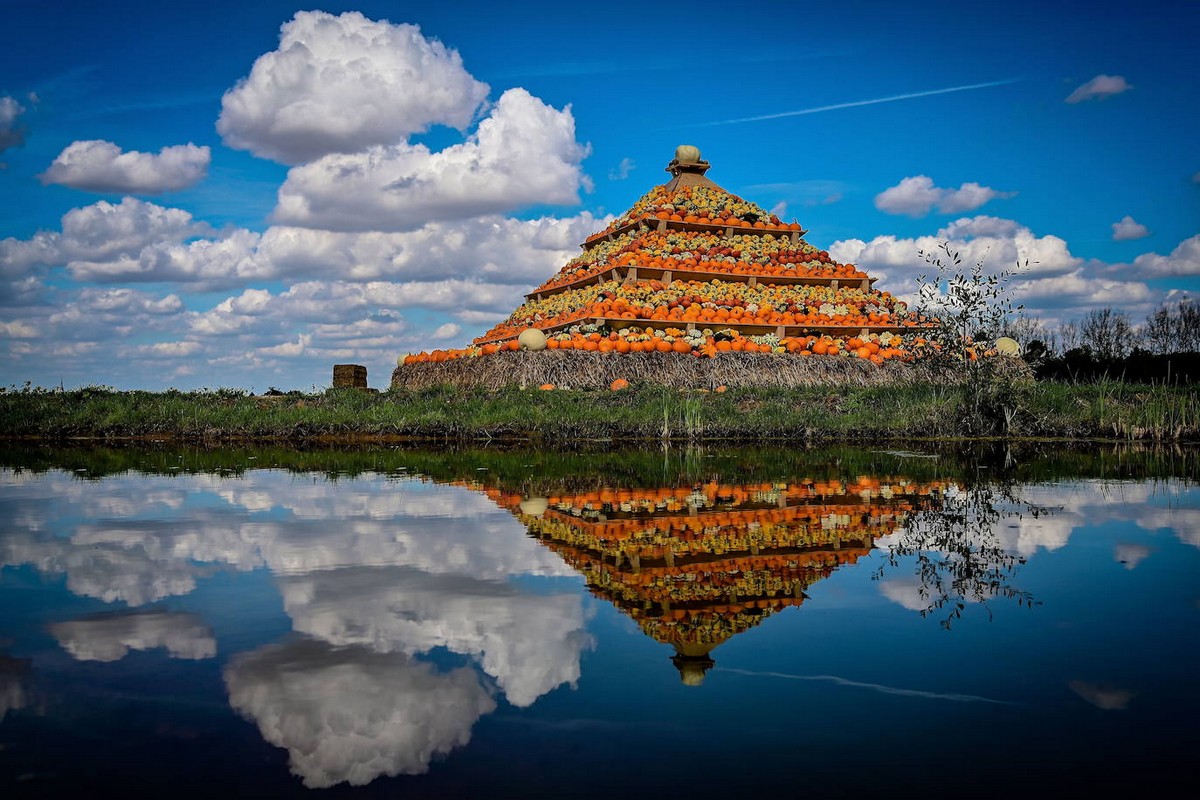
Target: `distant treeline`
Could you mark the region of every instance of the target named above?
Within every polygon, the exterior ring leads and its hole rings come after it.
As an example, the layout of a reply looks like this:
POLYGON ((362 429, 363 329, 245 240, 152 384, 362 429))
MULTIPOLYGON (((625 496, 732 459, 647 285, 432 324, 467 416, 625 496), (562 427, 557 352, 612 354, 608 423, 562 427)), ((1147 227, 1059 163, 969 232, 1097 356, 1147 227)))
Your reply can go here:
POLYGON ((1116 380, 1131 383, 1157 383, 1188 384, 1200 382, 1200 306, 1185 298, 1164 304, 1149 314, 1142 324, 1134 324, 1127 313, 1108 307, 1092 310, 1082 317, 1053 328, 1036 318, 1020 317, 1010 322, 1003 332, 1022 344, 1023 353, 1039 378, 1068 381, 1116 380))
POLYGON ((1049 356, 1032 362, 1038 379, 1066 381, 1093 381, 1107 379, 1140 384, 1167 383, 1175 385, 1200 384, 1200 352, 1156 354, 1140 348, 1123 357, 1108 357, 1100 356, 1085 348, 1075 348, 1060 356, 1049 356))

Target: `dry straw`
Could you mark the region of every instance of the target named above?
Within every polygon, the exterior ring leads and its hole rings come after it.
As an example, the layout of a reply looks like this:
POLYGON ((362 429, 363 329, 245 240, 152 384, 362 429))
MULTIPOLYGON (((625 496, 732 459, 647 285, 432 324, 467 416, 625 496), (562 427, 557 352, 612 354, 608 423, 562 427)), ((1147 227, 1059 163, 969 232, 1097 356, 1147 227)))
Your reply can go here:
MULTIPOLYGON (((397 366, 392 376, 391 388, 413 390, 439 386, 494 390, 509 386, 534 387, 550 383, 559 388, 588 389, 608 388, 613 381, 622 378, 634 383, 652 384, 683 389, 713 389, 719 386, 791 388, 834 385, 889 386, 956 383, 961 377, 921 364, 886 362, 881 366, 856 358, 830 357, 805 357, 791 354, 723 353, 712 359, 673 353, 636 353, 617 355, 596 352, 559 350, 535 352, 503 352, 487 356, 397 366)), ((1004 358, 1001 373, 1014 380, 1031 379, 1028 368, 1020 359, 1004 358)))

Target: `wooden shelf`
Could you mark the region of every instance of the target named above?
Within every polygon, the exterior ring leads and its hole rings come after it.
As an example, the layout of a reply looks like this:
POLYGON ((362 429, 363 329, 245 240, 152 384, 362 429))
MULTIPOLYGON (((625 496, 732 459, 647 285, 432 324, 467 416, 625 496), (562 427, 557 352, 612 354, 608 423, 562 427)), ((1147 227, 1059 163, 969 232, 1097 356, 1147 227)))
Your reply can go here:
MULTIPOLYGON (((861 336, 872 333, 889 333, 914 332, 922 328, 918 325, 830 325, 808 324, 779 325, 732 322, 693 322, 669 319, 665 320, 644 318, 596 317, 584 316, 550 326, 537 328, 548 334, 577 325, 592 323, 599 325, 607 323, 616 328, 635 326, 644 328, 648 326, 657 329, 668 327, 680 328, 688 331, 707 328, 715 331, 731 329, 746 335, 762 335, 772 333, 780 338, 823 333, 861 336)), ((501 342, 516 338, 517 333, 473 341, 477 345, 501 342)))
POLYGON ((638 229, 660 231, 677 230, 720 234, 727 238, 735 234, 789 236, 793 244, 797 244, 800 238, 809 232, 807 229, 794 230, 784 227, 755 228, 748 226, 737 226, 718 224, 691 223, 680 221, 660 219, 650 215, 643 215, 636 220, 614 229, 591 237, 582 244, 583 250, 589 250, 603 242, 610 241, 623 234, 638 229))
POLYGON ((746 283, 750 285, 797 285, 828 286, 835 290, 840 287, 858 288, 866 292, 877 279, 873 277, 837 277, 802 275, 756 275, 743 273, 661 267, 631 266, 626 268, 614 267, 548 289, 536 290, 526 295, 526 300, 538 300, 584 286, 612 281, 627 283, 645 280, 657 280, 665 284, 678 280, 707 282, 715 279, 730 283, 746 283))

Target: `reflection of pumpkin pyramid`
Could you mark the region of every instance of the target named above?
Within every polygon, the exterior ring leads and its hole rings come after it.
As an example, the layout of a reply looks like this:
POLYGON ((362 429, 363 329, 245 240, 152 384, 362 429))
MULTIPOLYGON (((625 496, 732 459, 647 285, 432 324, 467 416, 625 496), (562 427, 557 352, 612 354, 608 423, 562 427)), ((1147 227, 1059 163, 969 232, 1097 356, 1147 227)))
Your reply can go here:
POLYGON ((877 537, 890 534, 931 488, 902 481, 862 478, 852 485, 833 480, 733 487, 715 484, 669 489, 616 489, 536 499, 492 489, 487 494, 516 513, 532 534, 583 575, 591 591, 631 616, 648 636, 675 648, 673 661, 685 683, 696 685, 713 662, 709 651, 736 634, 755 627, 770 614, 802 603, 809 586, 868 553, 877 537))
POLYGON ((667 168, 673 178, 638 200, 631 209, 584 242, 584 251, 531 293, 508 318, 474 341, 469 348, 407 356, 404 364, 446 361, 520 349, 585 350, 616 353, 678 353, 711 358, 728 351, 809 355, 850 355, 880 364, 890 358, 906 358, 910 344, 902 334, 913 332, 902 302, 872 288, 872 279, 852 265, 840 264, 805 241, 799 223, 784 223, 771 213, 722 189, 705 176, 709 166, 694 147, 680 147, 667 168))

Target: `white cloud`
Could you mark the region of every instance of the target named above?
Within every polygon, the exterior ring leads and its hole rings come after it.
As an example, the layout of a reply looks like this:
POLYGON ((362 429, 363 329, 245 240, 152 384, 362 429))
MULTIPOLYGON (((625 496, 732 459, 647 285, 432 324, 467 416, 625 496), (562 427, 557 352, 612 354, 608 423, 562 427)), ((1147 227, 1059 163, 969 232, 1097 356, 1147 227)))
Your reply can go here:
POLYGON ((1132 265, 1138 273, 1147 277, 1156 277, 1200 275, 1200 233, 1183 241, 1167 256, 1152 253, 1142 254, 1135 258, 1132 265))
POLYGON ((135 259, 144 248, 179 243, 187 239, 213 233, 208 225, 194 220, 189 212, 127 197, 117 204, 103 201, 67 212, 61 219, 61 232, 39 232, 26 241, 9 238, 0 241, 0 274, 14 276, 22 274, 32 266, 69 266, 74 262, 80 262, 85 273, 89 266, 135 259))
POLYGON ((903 178, 898 185, 887 189, 876 196, 874 202, 877 209, 892 214, 903 214, 914 217, 920 217, 927 214, 936 206, 939 212, 947 214, 960 213, 978 208, 993 199, 1014 197, 1016 192, 1001 192, 973 182, 964 183, 957 190, 936 187, 931 178, 924 175, 903 178))
POLYGON ((103 201, 70 211, 63 217, 62 231, 43 231, 26 240, 0 239, 0 275, 14 280, 26 278, 31 267, 64 265, 75 280, 106 283, 135 281, 189 283, 199 288, 220 289, 256 281, 319 277, 361 282, 380 279, 419 280, 453 277, 474 278, 529 287, 547 278, 578 251, 578 243, 608 221, 585 212, 575 217, 522 220, 493 216, 432 224, 406 233, 343 233, 275 225, 261 235, 242 228, 216 232, 186 212, 127 197, 118 204, 103 201))
POLYGON ((444 673, 400 653, 378 654, 364 648, 338 648, 302 640, 282 645, 271 645, 234 657, 223 672, 232 707, 257 725, 265 740, 288 751, 290 768, 308 788, 324 788, 345 782, 360 787, 383 775, 424 774, 433 760, 469 743, 474 722, 497 707, 472 670, 465 667, 444 673))
POLYGON ((610 171, 608 176, 610 180, 623 180, 627 179, 636 167, 635 161, 629 157, 625 157, 610 171))
POLYGON ((18 117, 26 110, 20 103, 10 96, 1 96, 0 101, 0 153, 9 148, 23 145, 25 140, 24 132, 17 124, 18 117))
POLYGON ((330 155, 291 170, 279 193, 279 201, 272 217, 276 223, 343 231, 412 231, 431 221, 461 219, 509 211, 535 204, 568 205, 579 203, 579 188, 590 186, 580 167, 589 150, 575 141, 575 123, 569 107, 559 112, 522 89, 507 90, 467 141, 433 153, 423 144, 400 143, 373 147, 362 153, 330 155))
POLYGON ((0 338, 35 338, 38 334, 38 329, 24 321, 17 320, 17 321, 8 322, 0 321, 0 338))
POLYGON ((1143 238, 1150 235, 1149 229, 1145 226, 1137 222, 1130 216, 1127 215, 1118 222, 1112 224, 1112 239, 1115 241, 1133 240, 1143 238))
POLYGON ((140 346, 134 351, 141 357, 179 358, 194 355, 203 348, 198 341, 173 341, 171 342, 161 342, 146 346, 140 346))
POLYGON ((431 335, 431 339, 443 340, 452 339, 460 334, 461 330, 460 326, 454 323, 445 323, 437 328, 431 335))
MULTIPOLYGON (((986 216, 958 219, 931 235, 905 239, 890 235, 866 241, 855 239, 835 241, 828 250, 838 261, 855 264, 880 279, 875 288, 884 289, 912 303, 916 301, 917 275, 935 272, 917 253, 936 253, 943 242, 959 253, 965 269, 983 259, 987 270, 993 273, 1023 265, 1010 281, 1015 301, 1024 304, 1027 310, 1051 322, 1075 318, 1090 308, 1106 305, 1121 305, 1135 315, 1151 311, 1161 293, 1135 279, 1138 274, 1121 271, 1101 262, 1087 261, 1072 254, 1065 240, 1053 235, 1039 236, 1015 221, 986 216)), ((1167 259, 1153 255, 1176 269, 1187 267, 1193 258, 1200 259, 1200 253, 1191 256, 1191 247, 1200 252, 1200 235, 1195 245, 1181 246, 1167 259)), ((1142 256, 1134 262, 1142 274, 1165 265, 1142 256)))
POLYGON ((157 155, 135 151, 124 152, 114 143, 101 140, 75 141, 63 150, 39 178, 43 184, 57 184, 94 192, 145 194, 155 194, 187 188, 205 178, 211 159, 210 147, 191 144, 163 147, 157 155))
POLYGON ((574 255, 587 235, 603 227, 608 221, 585 212, 575 217, 519 220, 497 216, 483 216, 461 221, 433 223, 405 233, 360 232, 344 233, 276 225, 264 233, 256 254, 265 274, 272 276, 333 278, 350 281, 389 279, 420 280, 479 277, 488 281, 532 286, 546 279, 574 255))
POLYGON ((144 651, 164 647, 172 658, 195 660, 210 658, 216 655, 216 643, 211 630, 199 616, 186 613, 154 611, 149 612, 108 615, 54 623, 49 626, 50 632, 64 649, 76 660, 110 662, 124 658, 130 650, 144 651))
POLYGON ((887 213, 908 215, 918 217, 929 213, 941 197, 942 190, 935 187, 931 178, 923 175, 903 178, 898 185, 887 189, 876 196, 874 202, 876 208, 887 213))
POLYGON ((1123 76, 1112 76, 1104 74, 1100 74, 1089 80, 1077 88, 1065 98, 1065 102, 1075 104, 1094 99, 1103 99, 1124 92, 1134 87, 1127 83, 1123 76))
POLYGON ((474 79, 464 68, 458 52, 424 36, 416 25, 373 21, 354 11, 337 16, 317 11, 302 11, 282 26, 278 49, 258 57, 249 75, 224 95, 217 129, 228 145, 288 164, 302 163, 333 153, 358 152, 374 145, 394 144, 437 123, 465 129, 488 94, 489 86, 474 79))
POLYGON ((853 239, 834 242, 829 248, 830 254, 838 260, 859 265, 872 274, 881 276, 880 287, 895 292, 910 289, 909 283, 917 274, 929 271, 929 267, 917 253, 935 253, 940 242, 949 242, 951 248, 959 252, 963 263, 969 265, 982 259, 995 270, 1012 268, 1018 263, 1030 262, 1029 272, 1039 275, 1063 274, 1081 267, 1083 260, 1071 254, 1065 241, 1054 235, 1037 236, 1028 228, 1014 221, 987 216, 959 219, 940 229, 934 235, 911 238, 899 238, 893 235, 877 236, 869 242, 853 239))
POLYGON ((62 244, 69 258, 105 258, 115 254, 137 253, 143 247, 164 242, 177 242, 209 231, 207 224, 196 222, 189 212, 176 208, 169 208, 127 197, 116 205, 103 201, 67 212, 62 219, 62 244))
POLYGON ((187 243, 164 241, 150 244, 133 254, 122 253, 115 259, 99 261, 76 259, 68 263, 68 268, 75 280, 101 283, 134 282, 170 282, 203 284, 211 289, 265 277, 266 270, 256 259, 256 247, 260 238, 258 234, 238 228, 221 239, 198 239, 187 243))
POLYGON ((304 354, 308 346, 312 339, 310 335, 300 334, 295 341, 282 343, 278 345, 266 347, 261 347, 257 349, 257 354, 262 357, 266 357, 279 356, 289 358, 293 358, 304 354))

